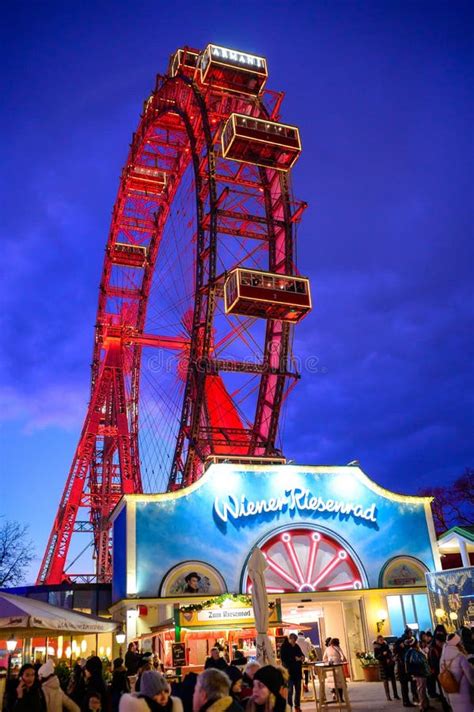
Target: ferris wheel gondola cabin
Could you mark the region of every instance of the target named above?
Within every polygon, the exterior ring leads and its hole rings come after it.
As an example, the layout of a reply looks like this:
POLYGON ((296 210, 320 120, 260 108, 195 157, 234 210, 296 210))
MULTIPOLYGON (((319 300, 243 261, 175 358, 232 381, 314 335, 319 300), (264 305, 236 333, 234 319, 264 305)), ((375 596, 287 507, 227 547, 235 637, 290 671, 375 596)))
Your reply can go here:
POLYGON ((200 52, 197 50, 186 47, 185 48, 179 49, 171 55, 169 65, 168 72, 171 77, 175 77, 179 73, 192 78, 194 77, 195 71, 198 64, 198 60, 200 52))
POLYGON ((228 276, 225 282, 224 293, 226 314, 234 314, 271 319, 276 319, 296 323, 300 321, 312 308, 309 280, 306 278, 240 268, 235 268, 228 276))
POLYGON ((298 158, 301 151, 301 143, 299 131, 297 127, 235 113, 233 113, 229 118, 223 131, 221 144, 223 157, 229 159, 283 171, 290 170, 298 158))
POLYGON ((166 186, 167 181, 167 177, 165 172, 153 166, 147 165, 130 165, 127 170, 126 175, 126 189, 128 193, 143 196, 149 195, 154 196, 162 195, 161 194, 166 186))
POLYGON ((115 242, 109 249, 109 256, 112 263, 118 265, 129 267, 142 268, 146 265, 147 259, 147 248, 144 246, 136 245, 129 243, 115 242))
POLYGON ((264 57, 258 56, 212 44, 209 44, 199 57, 200 76, 202 84, 208 84, 215 88, 251 96, 258 96, 263 90, 268 77, 267 63, 264 57))

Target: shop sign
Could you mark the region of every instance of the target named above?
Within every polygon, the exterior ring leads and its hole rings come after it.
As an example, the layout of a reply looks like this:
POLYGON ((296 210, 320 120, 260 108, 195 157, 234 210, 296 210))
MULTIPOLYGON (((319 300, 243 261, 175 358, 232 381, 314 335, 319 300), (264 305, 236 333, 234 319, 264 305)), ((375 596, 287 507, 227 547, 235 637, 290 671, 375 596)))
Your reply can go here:
POLYGON ((377 522, 375 502, 366 507, 361 504, 332 499, 324 499, 320 496, 313 495, 309 489, 303 489, 296 487, 284 491, 283 495, 266 499, 250 500, 243 494, 238 498, 229 493, 224 500, 216 496, 214 502, 214 512, 224 523, 230 519, 235 521, 260 515, 264 513, 281 513, 297 511, 301 513, 314 512, 326 512, 338 515, 351 516, 356 520, 363 520, 375 523, 377 522))
POLYGON ((215 621, 220 623, 229 621, 242 620, 254 620, 253 612, 253 608, 223 608, 221 609, 205 609, 198 612, 197 617, 199 622, 208 621, 215 621))
POLYGON ((186 665, 186 650, 185 643, 178 642, 172 644, 172 666, 176 668, 177 667, 181 667, 186 665))
MULTIPOLYGON (((207 608, 190 610, 185 608, 179 611, 179 626, 186 628, 204 627, 208 628, 229 626, 230 628, 240 626, 253 627, 255 624, 253 608, 248 606, 228 607, 215 606, 207 608)), ((281 625, 277 606, 274 606, 269 609, 269 626, 281 625)))

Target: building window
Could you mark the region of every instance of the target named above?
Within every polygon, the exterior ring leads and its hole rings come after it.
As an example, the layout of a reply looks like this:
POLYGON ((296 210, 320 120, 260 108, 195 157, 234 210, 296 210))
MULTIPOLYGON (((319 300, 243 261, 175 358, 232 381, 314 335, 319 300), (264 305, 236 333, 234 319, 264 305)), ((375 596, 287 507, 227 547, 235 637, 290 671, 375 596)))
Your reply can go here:
POLYGON ((402 634, 406 626, 413 627, 417 630, 427 630, 433 627, 430 615, 427 597, 425 594, 405 594, 401 595, 387 596, 387 605, 390 618, 390 622, 392 634, 398 636, 402 634))

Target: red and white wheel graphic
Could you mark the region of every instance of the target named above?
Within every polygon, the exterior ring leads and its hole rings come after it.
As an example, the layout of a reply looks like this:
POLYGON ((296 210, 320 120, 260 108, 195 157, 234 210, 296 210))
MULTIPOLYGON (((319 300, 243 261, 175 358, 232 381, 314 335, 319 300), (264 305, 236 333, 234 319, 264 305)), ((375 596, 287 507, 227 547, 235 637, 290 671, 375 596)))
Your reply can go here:
MULTIPOLYGON (((261 548, 268 565, 265 575, 267 591, 273 593, 327 591, 358 589, 362 588, 362 576, 357 565, 347 550, 338 542, 330 536, 312 529, 300 528, 281 532, 269 539, 261 548)), ((247 578, 247 590, 251 591, 251 581, 247 578)))

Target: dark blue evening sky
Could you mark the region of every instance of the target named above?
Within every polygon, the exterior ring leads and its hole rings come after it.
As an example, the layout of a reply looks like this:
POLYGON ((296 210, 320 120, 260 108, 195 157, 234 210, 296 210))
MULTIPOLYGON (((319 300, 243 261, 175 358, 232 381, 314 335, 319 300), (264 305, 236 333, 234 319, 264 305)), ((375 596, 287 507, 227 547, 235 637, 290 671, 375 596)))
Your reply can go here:
POLYGON ((97 292, 110 217, 120 172, 144 100, 154 85, 154 75, 166 69, 169 54, 182 44, 203 47, 210 41, 267 56, 271 87, 286 92, 282 119, 301 128, 304 151, 292 175, 295 195, 311 204, 299 229, 298 266, 311 277, 315 309, 296 331, 295 353, 318 367, 310 373, 306 369, 285 410, 284 453, 297 462, 312 464, 344 464, 357 457, 364 471, 383 486, 411 494, 423 485, 447 483, 473 464, 473 168, 473 3, 402 0, 282 2, 278 0, 165 3, 161 1, 14 2, 3 6, 1 135, 2 139, 2 341, 1 364, 2 476, 0 513, 31 524, 38 555, 42 555, 86 410, 97 292))

